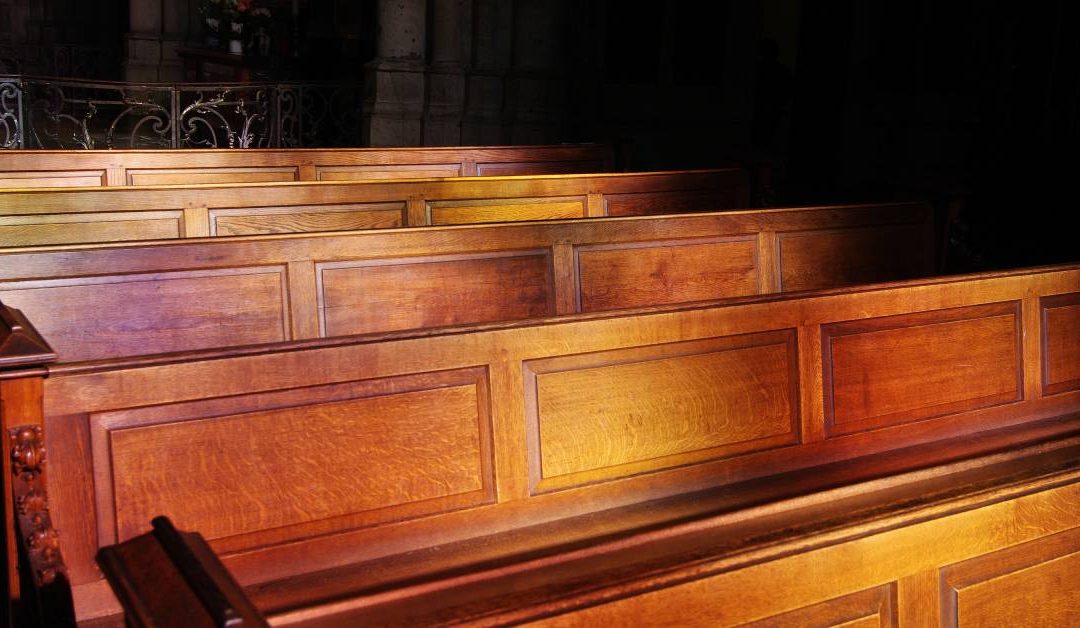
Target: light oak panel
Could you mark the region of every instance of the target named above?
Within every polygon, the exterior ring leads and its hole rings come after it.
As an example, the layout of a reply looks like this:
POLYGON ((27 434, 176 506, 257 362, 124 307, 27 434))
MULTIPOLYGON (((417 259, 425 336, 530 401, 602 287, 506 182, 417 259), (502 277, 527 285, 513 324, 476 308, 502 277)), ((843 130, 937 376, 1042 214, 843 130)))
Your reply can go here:
POLYGON ((585 246, 576 248, 577 275, 580 288, 579 311, 588 312, 630 307, 694 301, 752 294, 757 291, 759 270, 756 240, 734 238, 699 241, 647 243, 585 246))
POLYGON ((106 185, 106 170, 49 171, 42 172, 28 171, 8 171, 0 172, 0 188, 73 187, 93 187, 106 185))
POLYGON ((894 583, 846 595, 764 619, 743 624, 744 628, 777 628, 818 626, 836 628, 894 628, 898 625, 897 618, 896 587, 894 583))
POLYGON ((580 199, 551 199, 495 200, 490 201, 442 202, 433 202, 428 204, 431 225, 471 224, 475 223, 580 218, 585 216, 585 202, 580 199))
POLYGON ((25 311, 62 359, 67 362, 279 341, 289 339, 284 267, 254 267, 241 269, 125 275, 7 283, 0 293, 0 301, 25 311))
POLYGON ((230 168, 221 167, 217 168, 142 169, 136 168, 127 170, 127 184, 135 186, 152 185, 189 185, 235 183, 257 183, 288 182, 298 180, 298 169, 294 167, 264 167, 230 168))
POLYGON ((779 234, 779 242, 781 263, 781 287, 783 291, 806 290, 870 282, 886 276, 901 279, 921 276, 928 272, 925 229, 922 225, 898 225, 891 227, 876 227, 872 229, 854 229, 779 234))
POLYGON ((240 235, 392 228, 405 226, 405 203, 377 203, 371 204, 329 205, 325 206, 312 205, 281 207, 210 209, 210 234, 216 236, 240 235))
POLYGON ((476 163, 476 174, 480 176, 503 176, 524 175, 567 174, 578 172, 603 172, 607 169, 602 161, 569 161, 529 162, 476 163))
POLYGON ((5 246, 27 246, 71 243, 76 242, 115 242, 154 239, 175 239, 183 236, 183 211, 152 211, 148 212, 89 213, 71 214, 43 214, 24 216, 0 216, 0 241, 5 246))
POLYGON ((794 330, 781 331, 535 360, 525 362, 526 415, 530 434, 530 470, 535 490, 542 491, 673 467, 796 442, 798 418, 797 368, 794 330))
POLYGON ((320 264, 317 269, 321 335, 328 336, 540 317, 555 314, 555 293, 550 250, 473 255, 394 259, 370 263, 345 262, 320 264))
POLYGON ((1080 617, 1080 527, 1014 547, 983 555, 942 569, 942 626, 979 627, 1016 626, 1053 628, 1074 625, 1080 617))
POLYGON ((604 194, 607 216, 637 216, 680 213, 691 213, 715 211, 748 205, 738 197, 744 191, 736 190, 724 190, 720 191, 697 191, 657 193, 622 193, 604 194))
POLYGON ((406 518, 490 501, 492 495, 489 396, 485 369, 461 369, 457 370, 253 395, 91 415, 100 540, 127 539, 143 531, 152 517, 162 513, 212 539, 323 520, 340 519, 343 526, 406 518))
POLYGON ((824 325, 822 328, 825 413, 827 433, 835 435, 909 422, 1016 401, 1023 397, 1018 301, 824 325))
POLYGON ((462 176, 460 165, 456 163, 447 163, 443 164, 434 163, 430 164, 395 164, 373 165, 339 166, 316 166, 317 181, 343 181, 412 178, 433 178, 462 176))
POLYGON ((1043 357, 1042 374, 1043 394, 1050 395, 1072 390, 1080 390, 1080 343, 1075 342, 1080 336, 1080 292, 1040 299, 1042 310, 1042 353, 1043 357))

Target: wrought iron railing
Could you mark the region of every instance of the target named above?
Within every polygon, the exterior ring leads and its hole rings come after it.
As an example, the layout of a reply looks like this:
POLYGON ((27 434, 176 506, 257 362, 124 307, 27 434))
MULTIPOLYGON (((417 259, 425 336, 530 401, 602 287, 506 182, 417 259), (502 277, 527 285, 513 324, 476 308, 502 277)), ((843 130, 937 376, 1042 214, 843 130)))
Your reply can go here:
POLYGON ((358 84, 295 83, 175 84, 96 82, 56 78, 0 76, 0 148, 100 148, 184 148, 313 147, 360 146, 362 92, 358 84))

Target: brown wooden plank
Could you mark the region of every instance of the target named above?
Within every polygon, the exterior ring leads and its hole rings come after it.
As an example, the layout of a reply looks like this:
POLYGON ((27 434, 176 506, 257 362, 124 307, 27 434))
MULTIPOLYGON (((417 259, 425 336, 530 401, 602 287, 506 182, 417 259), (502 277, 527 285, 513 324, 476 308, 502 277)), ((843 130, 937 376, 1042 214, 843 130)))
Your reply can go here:
POLYGON ((881 276, 908 278, 928 275, 931 269, 928 265, 929 253, 925 246, 925 229, 919 225, 898 225, 890 228, 858 229, 839 231, 824 231, 780 234, 779 242, 781 261, 781 285, 783 292, 870 282, 881 276), (845 268, 844 276, 836 277, 835 268, 845 268))
POLYGON ((1080 348, 1075 340, 1080 337, 1080 292, 1041 298, 1042 316, 1042 350, 1043 354, 1042 375, 1042 386, 1043 394, 1055 394, 1066 391, 1080 389, 1080 348))

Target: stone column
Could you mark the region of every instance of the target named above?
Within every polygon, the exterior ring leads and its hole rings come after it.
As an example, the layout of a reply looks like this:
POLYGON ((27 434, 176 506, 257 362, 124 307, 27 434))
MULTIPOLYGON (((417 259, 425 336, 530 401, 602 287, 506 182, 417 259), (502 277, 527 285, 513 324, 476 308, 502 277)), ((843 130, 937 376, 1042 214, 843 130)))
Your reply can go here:
POLYGON ((505 82, 504 122, 510 130, 510 141, 515 144, 551 143, 562 140, 562 125, 567 108, 567 79, 563 56, 566 44, 566 3, 562 0, 516 0, 513 30, 513 67, 505 82))
POLYGON ((379 0, 377 11, 376 57, 365 69, 367 88, 364 116, 364 144, 370 146, 404 146, 421 145, 423 138, 423 116, 425 89, 425 66, 424 62, 426 9, 426 0, 379 0))
POLYGON ((433 0, 432 56, 427 75, 427 106, 424 118, 424 145, 460 145, 462 141, 462 119, 464 115, 466 83, 466 69, 471 42, 471 3, 466 0, 433 0))

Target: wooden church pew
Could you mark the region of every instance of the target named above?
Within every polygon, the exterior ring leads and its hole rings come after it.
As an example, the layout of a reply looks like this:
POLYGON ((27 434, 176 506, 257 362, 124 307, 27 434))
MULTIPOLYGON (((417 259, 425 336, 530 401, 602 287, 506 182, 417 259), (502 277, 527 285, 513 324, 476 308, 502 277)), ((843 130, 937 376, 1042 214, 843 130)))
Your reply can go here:
POLYGON ((608 172, 613 168, 611 147, 598 144, 568 144, 563 145, 464 147, 301 149, 176 149, 154 150, 12 150, 0 152, 0 188, 164 185, 175 184, 250 183, 476 176, 493 176, 608 172))
POLYGON ((544 619, 556 625, 698 618, 718 623, 834 616, 833 623, 877 615, 939 617, 991 607, 1006 592, 1028 589, 1042 615, 1072 602, 1080 520, 1077 451, 1080 405, 1080 264, 770 296, 420 333, 370 335, 49 367, 49 349, 25 326, 5 358, 3 427, 47 440, 51 525, 60 533, 52 568, 70 579, 81 620, 103 619, 118 611, 92 559, 99 548, 140 535, 153 515, 166 514, 182 529, 200 530, 261 611, 276 625, 321 621, 419 624, 470 621, 513 623, 544 619))
POLYGON ((737 169, 672 172, 437 179, 323 183, 293 183, 16 190, 0 191, 0 247, 297 232, 305 232, 605 216, 620 216, 720 210, 749 207, 746 173, 737 169))
POLYGON ((931 210, 921 202, 728 212, 690 215, 486 225, 309 235, 299 234, 126 245, 92 245, 0 251, 0 300, 27 313, 67 362, 196 349, 529 318, 844 285, 929 275, 933 270, 931 210))

